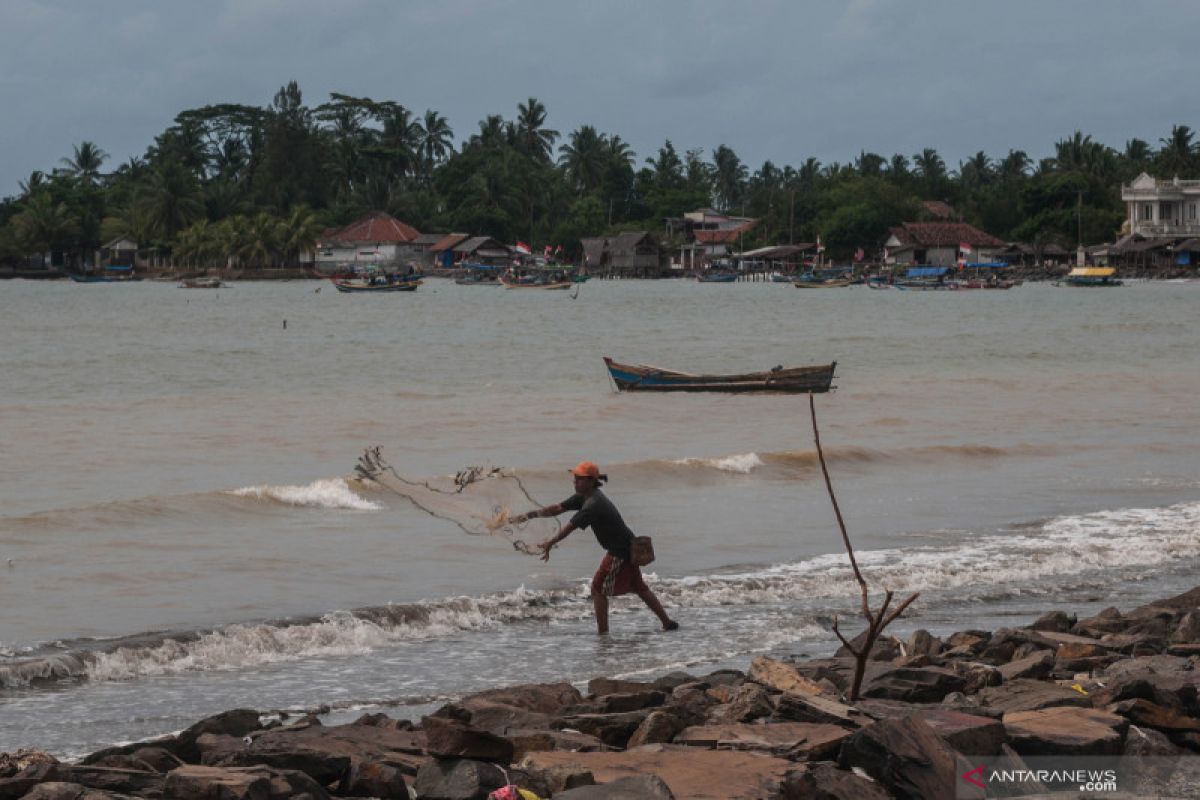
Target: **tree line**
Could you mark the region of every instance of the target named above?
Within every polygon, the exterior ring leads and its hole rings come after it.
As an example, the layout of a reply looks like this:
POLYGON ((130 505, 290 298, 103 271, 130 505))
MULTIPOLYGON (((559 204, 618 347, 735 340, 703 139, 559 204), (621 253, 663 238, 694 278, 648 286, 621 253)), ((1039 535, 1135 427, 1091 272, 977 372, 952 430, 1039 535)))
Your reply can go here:
POLYGON ((384 210, 422 231, 479 233, 507 242, 560 245, 577 254, 580 238, 631 229, 663 230, 663 220, 704 206, 761 220, 743 240, 746 247, 821 239, 835 258, 861 248, 876 254, 893 225, 922 218, 925 199, 949 202, 961 219, 1003 239, 1070 246, 1113 240, 1125 219, 1119 188, 1144 170, 1159 177, 1195 177, 1200 170, 1200 146, 1188 125, 1175 125, 1156 145, 1134 138, 1118 150, 1078 131, 1054 143, 1053 156, 1035 160, 1019 149, 996 158, 981 151, 951 168, 933 147, 910 155, 863 152, 844 164, 807 158, 794 167, 765 162, 754 171, 727 145, 679 150, 669 139, 651 155, 640 158, 620 136, 586 124, 565 135, 547 126, 547 108, 535 98, 519 104, 512 119, 490 114, 459 145, 446 118, 432 109, 420 116, 397 102, 335 94, 316 107, 306 105, 295 81, 281 87, 267 107, 223 103, 185 110, 138 156, 105 172, 109 156, 92 141, 83 141, 56 165, 21 180, 18 194, 0 201, 0 259, 11 262, 36 253, 62 253, 68 264, 82 264, 101 243, 125 235, 171 264, 200 266, 294 264, 327 227, 343 225, 372 210, 384 210))

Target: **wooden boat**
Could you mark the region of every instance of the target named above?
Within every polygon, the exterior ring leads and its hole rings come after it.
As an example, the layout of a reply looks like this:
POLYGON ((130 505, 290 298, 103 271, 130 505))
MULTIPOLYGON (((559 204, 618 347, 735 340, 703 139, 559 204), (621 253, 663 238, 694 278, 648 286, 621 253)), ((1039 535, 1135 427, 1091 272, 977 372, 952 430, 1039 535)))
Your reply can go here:
POLYGON ((826 365, 789 368, 776 367, 768 371, 727 375, 690 374, 646 365, 630 365, 619 363, 608 357, 603 358, 618 391, 758 392, 790 392, 794 393, 827 392, 830 388, 837 362, 826 365))
POLYGON ((1123 286, 1123 281, 1115 278, 1115 268, 1109 267, 1085 267, 1075 267, 1061 282, 1056 282, 1055 285, 1060 285, 1076 287, 1108 287, 1123 286))
POLYGON ((391 292, 408 292, 415 291, 421 284, 421 280, 410 280, 395 282, 379 282, 339 279, 330 279, 338 292, 349 293, 376 292, 380 293, 391 292))
POLYGON ((542 281, 538 280, 530 281, 514 280, 502 275, 499 282, 507 289, 561 290, 565 290, 571 288, 574 284, 569 280, 552 280, 542 281))
POLYGON ((131 267, 107 267, 101 272, 69 273, 70 280, 80 283, 99 283, 132 282, 141 281, 143 277, 135 275, 131 267))
POLYGON ((793 281, 794 288, 809 289, 838 288, 849 286, 854 282, 852 278, 844 278, 842 279, 832 279, 821 281, 809 281, 801 280, 793 281))
POLYGON ((200 289, 218 289, 224 286, 219 278, 196 278, 194 279, 184 279, 179 285, 180 288, 200 289))
POLYGON ((705 283, 731 283, 736 281, 739 276, 735 273, 710 272, 708 273, 699 273, 696 277, 698 282, 705 283))

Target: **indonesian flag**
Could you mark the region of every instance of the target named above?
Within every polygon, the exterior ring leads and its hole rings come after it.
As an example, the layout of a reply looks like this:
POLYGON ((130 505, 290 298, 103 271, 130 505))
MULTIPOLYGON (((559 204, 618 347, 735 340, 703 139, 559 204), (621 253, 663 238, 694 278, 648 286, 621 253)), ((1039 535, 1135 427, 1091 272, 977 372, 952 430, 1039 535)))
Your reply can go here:
POLYGON ((959 244, 959 249, 964 255, 968 255, 972 253, 972 248, 970 244, 964 242, 959 244))
POLYGON ((816 245, 816 251, 819 253, 824 252, 825 248, 821 242, 820 236, 818 234, 816 245))
POLYGON ((521 241, 517 241, 515 248, 517 251, 527 255, 531 254, 531 250, 528 244, 521 241))
POLYGON ((544 248, 544 255, 548 257, 552 254, 552 249, 551 247, 548 243, 544 248))
POLYGON ((561 244, 555 247, 554 253, 557 254, 561 253, 562 249, 562 248, 561 244))
POLYGON ((857 248, 854 255, 854 260, 860 262, 865 258, 865 251, 861 248, 857 248))

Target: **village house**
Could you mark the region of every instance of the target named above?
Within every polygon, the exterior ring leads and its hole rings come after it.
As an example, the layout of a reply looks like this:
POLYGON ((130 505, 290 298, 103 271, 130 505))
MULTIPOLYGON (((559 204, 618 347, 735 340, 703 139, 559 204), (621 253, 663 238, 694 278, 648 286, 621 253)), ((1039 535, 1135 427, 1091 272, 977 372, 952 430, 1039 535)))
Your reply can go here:
POLYGON ((1121 196, 1126 205, 1128 234, 1147 238, 1166 237, 1200 237, 1200 180, 1181 180, 1177 177, 1170 180, 1159 180, 1143 172, 1134 181, 1121 187, 1121 196))
POLYGON ((512 261, 513 249, 491 237, 462 234, 450 234, 434 246, 431 252, 434 263, 440 267, 462 267, 468 265, 493 266, 508 266, 512 261))
POLYGON ((964 254, 963 245, 971 250, 965 254, 968 261, 977 262, 993 261, 996 255, 1006 247, 1005 242, 968 224, 959 222, 931 222, 927 223, 904 223, 900 226, 892 228, 885 245, 888 255, 887 262, 891 264, 916 264, 936 266, 954 266, 964 254))
POLYGON ((384 212, 375 211, 343 227, 325 232, 318 240, 315 248, 314 265, 320 271, 329 272, 345 266, 392 263, 397 264, 423 257, 426 248, 413 243, 422 235, 417 230, 384 212))
POLYGON ((662 276, 665 270, 665 254, 659 241, 653 234, 643 231, 631 231, 618 234, 612 237, 597 237, 580 239, 584 254, 584 267, 590 274, 617 277, 653 278, 662 276))
POLYGON ((671 269, 682 270, 701 269, 714 260, 726 258, 731 254, 742 249, 741 245, 747 232, 755 226, 757 219, 726 215, 709 208, 686 213, 682 217, 666 219, 666 237, 682 239, 677 261, 673 255, 670 265, 671 269))

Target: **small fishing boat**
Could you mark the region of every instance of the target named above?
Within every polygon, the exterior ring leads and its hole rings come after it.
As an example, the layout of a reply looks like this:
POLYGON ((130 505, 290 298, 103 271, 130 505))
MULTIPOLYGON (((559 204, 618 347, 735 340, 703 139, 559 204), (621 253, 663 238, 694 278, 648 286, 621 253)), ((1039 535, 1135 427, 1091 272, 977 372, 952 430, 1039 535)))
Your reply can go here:
POLYGON ((830 391, 836 362, 826 365, 786 368, 779 366, 767 371, 728 375, 692 374, 645 365, 631 365, 619 363, 608 357, 603 358, 618 391, 650 391, 731 392, 764 392, 817 393, 830 391))
POLYGON ((1060 282, 1055 282, 1055 286, 1088 287, 1108 287, 1123 286, 1123 281, 1115 278, 1115 268, 1107 267, 1084 266, 1075 268, 1060 282))
POLYGON ((199 289, 218 289, 224 286, 219 278, 196 278, 192 279, 185 279, 179 284, 179 288, 199 289))
POLYGON ((814 280, 813 281, 801 280, 792 281, 795 288, 806 289, 840 288, 852 285, 855 281, 851 278, 844 278, 840 279, 814 280))
POLYGON ((502 275, 499 282, 507 289, 561 290, 569 289, 574 285, 571 280, 549 279, 537 279, 529 280, 502 275))
POLYGON ((99 272, 69 273, 71 280, 78 283, 108 283, 141 281, 142 277, 136 275, 131 267, 110 266, 99 272))
POLYGON ((703 283, 731 283, 736 281, 738 277, 737 273, 715 272, 710 272, 706 273, 698 273, 696 276, 697 281, 703 283))
POLYGON ((381 293, 390 292, 415 292, 422 282, 418 280, 407 280, 391 282, 374 280, 336 279, 331 278, 331 282, 339 292, 350 293, 377 292, 381 293))

